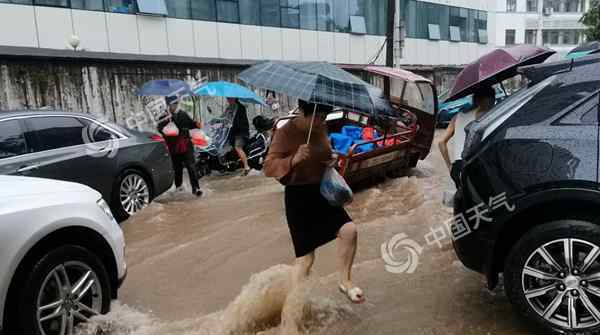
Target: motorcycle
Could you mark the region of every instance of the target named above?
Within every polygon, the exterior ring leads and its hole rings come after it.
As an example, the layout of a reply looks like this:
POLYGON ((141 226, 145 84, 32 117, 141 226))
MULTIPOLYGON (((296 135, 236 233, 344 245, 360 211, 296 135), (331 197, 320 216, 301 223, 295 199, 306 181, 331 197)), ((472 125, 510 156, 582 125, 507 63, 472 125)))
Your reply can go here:
MULTIPOLYGON (((237 153, 229 142, 229 133, 232 126, 231 120, 226 118, 214 118, 205 125, 204 131, 211 141, 206 147, 200 148, 196 147, 196 165, 199 178, 209 175, 214 171, 218 171, 219 173, 232 172, 242 168, 242 164, 237 153)), ((274 124, 274 120, 258 115, 252 121, 257 133, 250 137, 243 149, 247 156, 249 165, 252 169, 261 170, 270 144, 270 133, 274 124)))

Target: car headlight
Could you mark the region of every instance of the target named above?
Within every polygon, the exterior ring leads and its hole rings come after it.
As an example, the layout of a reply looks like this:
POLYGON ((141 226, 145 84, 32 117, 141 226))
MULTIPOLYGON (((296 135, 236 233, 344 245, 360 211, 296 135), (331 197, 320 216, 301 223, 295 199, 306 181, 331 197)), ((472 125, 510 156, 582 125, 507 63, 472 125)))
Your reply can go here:
POLYGON ((105 201, 103 198, 100 198, 96 203, 103 211, 109 218, 112 221, 116 222, 116 221, 109 206, 105 201))

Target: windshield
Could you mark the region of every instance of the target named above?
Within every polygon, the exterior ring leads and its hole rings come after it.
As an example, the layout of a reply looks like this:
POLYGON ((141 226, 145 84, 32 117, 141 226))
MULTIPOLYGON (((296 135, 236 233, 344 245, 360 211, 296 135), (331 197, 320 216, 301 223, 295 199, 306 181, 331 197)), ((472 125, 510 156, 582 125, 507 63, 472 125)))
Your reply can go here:
POLYGON ((424 83, 420 83, 408 82, 405 86, 404 94, 402 98, 402 104, 425 112, 429 114, 433 115, 435 111, 435 100, 433 88, 428 84, 424 83))

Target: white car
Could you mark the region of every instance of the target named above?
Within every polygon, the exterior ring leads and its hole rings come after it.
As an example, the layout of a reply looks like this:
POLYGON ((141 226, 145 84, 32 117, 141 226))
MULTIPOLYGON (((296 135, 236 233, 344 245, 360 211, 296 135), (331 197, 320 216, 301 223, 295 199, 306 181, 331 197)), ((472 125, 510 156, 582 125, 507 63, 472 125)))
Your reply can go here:
POLYGON ((116 298, 117 291, 126 274, 124 255, 125 246, 123 232, 113 217, 111 211, 98 192, 81 184, 37 178, 5 176, 0 176, 0 333, 7 335, 19 334, 36 335, 71 335, 76 325, 96 314, 108 312, 111 300, 116 298))

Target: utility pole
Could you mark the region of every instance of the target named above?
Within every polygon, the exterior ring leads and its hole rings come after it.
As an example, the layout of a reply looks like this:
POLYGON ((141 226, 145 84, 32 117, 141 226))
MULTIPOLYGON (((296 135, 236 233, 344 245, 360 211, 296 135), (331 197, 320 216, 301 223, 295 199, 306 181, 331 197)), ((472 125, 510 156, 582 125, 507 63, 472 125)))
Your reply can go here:
MULTIPOLYGON (((396 4, 396 0, 388 0, 387 30, 386 33, 386 66, 390 67, 394 67, 394 42, 395 30, 396 4)), ((390 79, 386 78, 384 82, 384 90, 385 94, 389 99, 391 88, 390 79)))

